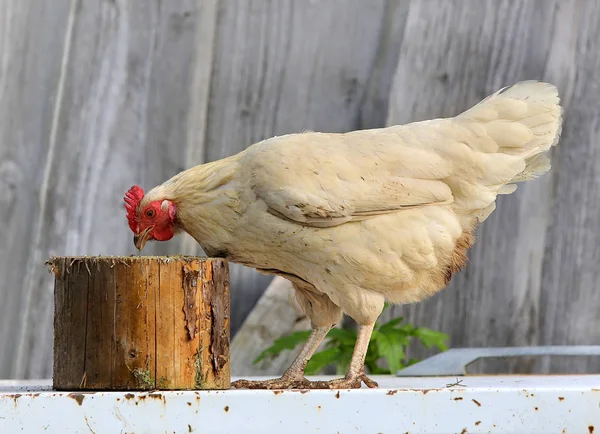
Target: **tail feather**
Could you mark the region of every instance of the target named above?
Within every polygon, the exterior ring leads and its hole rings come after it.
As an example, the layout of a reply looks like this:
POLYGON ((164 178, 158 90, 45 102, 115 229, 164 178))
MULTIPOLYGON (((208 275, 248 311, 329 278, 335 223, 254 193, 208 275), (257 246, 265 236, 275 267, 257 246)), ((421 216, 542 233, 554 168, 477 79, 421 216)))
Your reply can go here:
POLYGON ((485 129, 485 133, 497 144, 499 152, 528 159, 546 151, 557 144, 561 133, 562 125, 562 109, 558 92, 556 87, 547 83, 535 81, 524 81, 499 90, 468 110, 462 113, 457 118, 481 122, 485 129))
POLYGON ((509 194, 517 188, 510 186, 514 183, 534 179, 547 172, 551 167, 549 157, 545 154, 558 143, 562 129, 562 118, 563 110, 561 106, 557 88, 550 84, 537 81, 524 81, 501 89, 483 100, 478 104, 461 114, 457 118, 479 121, 484 127, 485 133, 497 146, 496 152, 522 158, 525 162, 525 168, 512 179, 498 194, 509 194))

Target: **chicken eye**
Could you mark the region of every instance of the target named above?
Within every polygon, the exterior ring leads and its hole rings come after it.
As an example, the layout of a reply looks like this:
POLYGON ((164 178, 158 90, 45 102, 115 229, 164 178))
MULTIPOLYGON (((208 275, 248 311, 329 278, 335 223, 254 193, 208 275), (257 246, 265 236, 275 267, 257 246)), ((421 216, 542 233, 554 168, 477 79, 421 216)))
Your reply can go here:
POLYGON ((152 209, 150 209, 146 211, 146 216, 150 218, 154 217, 154 210, 152 209))

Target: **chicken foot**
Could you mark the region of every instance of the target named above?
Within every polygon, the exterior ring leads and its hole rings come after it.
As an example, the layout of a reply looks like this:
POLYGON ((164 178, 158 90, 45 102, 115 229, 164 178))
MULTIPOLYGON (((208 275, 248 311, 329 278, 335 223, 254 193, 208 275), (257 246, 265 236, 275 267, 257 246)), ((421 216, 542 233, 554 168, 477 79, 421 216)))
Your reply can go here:
POLYGON ((364 362, 374 324, 360 326, 352 358, 345 377, 329 381, 309 381, 304 376, 304 370, 310 358, 314 353, 329 331, 330 327, 321 327, 314 329, 298 355, 292 364, 280 378, 262 381, 239 380, 232 383, 233 387, 238 388, 261 389, 288 389, 292 388, 313 389, 347 389, 360 388, 363 382, 370 388, 374 388, 379 385, 364 374, 364 362))
POLYGON ((358 331, 357 338, 351 361, 344 378, 336 379, 326 382, 314 382, 321 383, 319 388, 342 389, 347 389, 360 388, 363 382, 370 388, 374 388, 378 387, 378 383, 370 379, 364 372, 364 363, 370 340, 373 330, 374 324, 360 326, 358 331))
POLYGON ((280 378, 262 381, 238 380, 232 383, 232 387, 237 388, 260 389, 279 389, 302 388, 309 388, 311 382, 304 377, 304 371, 308 362, 328 333, 331 328, 326 326, 313 328, 311 334, 290 366, 280 378))

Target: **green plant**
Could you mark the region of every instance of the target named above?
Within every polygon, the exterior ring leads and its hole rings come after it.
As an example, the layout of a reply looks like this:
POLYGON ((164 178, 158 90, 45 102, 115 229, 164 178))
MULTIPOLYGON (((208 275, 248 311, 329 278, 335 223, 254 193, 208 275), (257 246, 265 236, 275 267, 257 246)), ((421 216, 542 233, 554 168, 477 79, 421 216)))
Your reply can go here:
MULTIPOLYGON (((418 361, 418 359, 407 359, 406 349, 414 338, 427 348, 435 347, 442 351, 448 350, 445 343, 448 339, 448 335, 428 328, 416 327, 408 323, 403 323, 404 317, 397 317, 383 324, 376 323, 370 342, 364 365, 370 374, 387 374, 394 373, 401 369, 418 361), (387 363, 387 367, 383 367, 380 363, 384 359, 387 363)), ((334 328, 328 334, 325 349, 314 354, 307 366, 305 371, 306 375, 316 375, 329 365, 335 365, 337 374, 342 376, 349 365, 357 335, 355 330, 334 328)), ((256 358, 253 363, 257 363, 264 359, 275 357, 283 351, 293 349, 308 338, 310 331, 306 330, 292 333, 279 338, 256 358)))

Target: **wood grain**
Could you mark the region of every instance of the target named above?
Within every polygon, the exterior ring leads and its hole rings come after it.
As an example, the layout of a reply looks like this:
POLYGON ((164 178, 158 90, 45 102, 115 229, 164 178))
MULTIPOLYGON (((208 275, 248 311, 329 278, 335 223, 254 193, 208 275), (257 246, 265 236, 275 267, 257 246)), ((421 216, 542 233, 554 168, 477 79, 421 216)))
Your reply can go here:
POLYGON ((224 389, 230 387, 229 360, 229 293, 227 263, 220 259, 197 260, 191 257, 57 257, 49 261, 55 272, 56 324, 54 365, 54 389, 111 390, 184 389, 224 389), (190 320, 198 322, 193 338, 189 331, 190 320), (196 288, 193 300, 185 296, 191 288, 196 288), (200 317, 208 318, 208 323, 198 321, 200 317))
POLYGON ((55 312, 54 327, 56 331, 54 342, 54 365, 53 379, 68 389, 82 387, 85 383, 86 346, 88 303, 89 275, 79 269, 71 269, 70 264, 63 263, 54 265, 53 272, 56 280, 55 295, 55 312))
MULTIPOLYGON (((35 0, 4 0, 0 9, 0 119, 0 223, 4 229, 0 246, 0 294, 2 301, 0 308, 0 378, 6 378, 31 375, 27 368, 30 359, 44 365, 44 376, 48 377, 52 371, 52 294, 49 290, 49 280, 43 263, 47 255, 38 245, 41 224, 48 202, 43 200, 46 159, 53 149, 52 131, 65 37, 67 32, 70 0, 59 0, 41 3, 35 0), (26 344, 34 335, 43 335, 44 339, 40 346, 26 344), (31 305, 37 296, 44 296, 44 304, 31 305), (27 356, 18 359, 17 354, 22 345, 27 356), (28 290, 29 287, 40 287, 39 294, 28 290)), ((42 372, 33 374, 39 378, 42 372)))
MULTIPOLYGON (((599 195, 595 148, 597 132, 598 7, 594 0, 484 0, 475 2, 419 0, 337 0, 313 2, 253 0, 107 1, 56 0, 39 4, 32 0, 4 0, 0 13, 0 219, 5 230, 0 248, 0 346, 0 378, 47 378, 52 373, 52 283, 42 264, 49 255, 125 255, 135 253, 124 217, 121 196, 134 182, 148 189, 184 168, 234 153, 263 138, 302 130, 343 131, 442 116, 452 116, 499 87, 525 78, 545 79, 558 85, 566 110, 564 136, 555 153, 553 172, 498 201, 498 209, 480 229, 468 269, 454 278, 450 288, 431 301, 407 309, 414 322, 451 332, 453 345, 512 345, 544 343, 598 343, 595 325, 599 303, 593 289, 597 280, 594 216, 599 195)), ((231 268, 232 303, 231 326, 235 333, 271 279, 234 264, 231 268)), ((199 248, 188 236, 163 243, 152 243, 144 254, 199 254, 199 248)), ((573 370, 596 366, 593 361, 575 362, 573 370)), ((528 363, 512 368, 526 371, 535 368, 528 363)))
MULTIPOLYGON (((553 170, 541 179, 521 185, 516 193, 497 199, 497 209, 478 230, 476 243, 470 254, 470 264, 465 271, 454 277, 448 288, 430 300, 411 306, 394 308, 387 316, 402 314, 417 324, 443 330, 451 335, 451 346, 505 346, 551 344, 597 344, 600 334, 584 327, 598 315, 599 300, 593 285, 600 277, 594 258, 598 251, 593 242, 597 224, 582 219, 595 209, 600 193, 597 184, 597 159, 592 152, 596 136, 598 111, 590 101, 600 97, 599 87, 586 85, 583 71, 591 71, 598 67, 598 57, 590 54, 599 50, 597 7, 592 1, 516 1, 446 2, 412 1, 405 29, 412 38, 404 40, 397 68, 388 122, 392 124, 455 115, 502 86, 526 79, 548 80, 558 86, 566 112, 562 138, 553 155, 553 170), (582 278, 582 266, 587 270, 587 279, 582 278)), ((504 372, 549 372, 549 364, 541 365, 539 359, 515 360, 508 364, 480 363, 478 369, 493 373, 495 365, 504 372)), ((571 362, 573 372, 600 369, 597 361, 571 362)), ((428 353, 416 348, 412 355, 423 355, 428 353)))
MULTIPOLYGON (((273 136, 309 130, 336 132, 357 129, 363 125, 382 126, 385 120, 389 90, 402 38, 402 25, 408 9, 406 2, 375 0, 366 2, 361 0, 333 0, 325 2, 243 0, 219 2, 212 70, 204 162, 235 154, 253 143, 273 136)), ((235 264, 231 264, 231 284, 234 291, 232 302, 232 332, 237 330, 267 286, 272 278, 235 264)))

